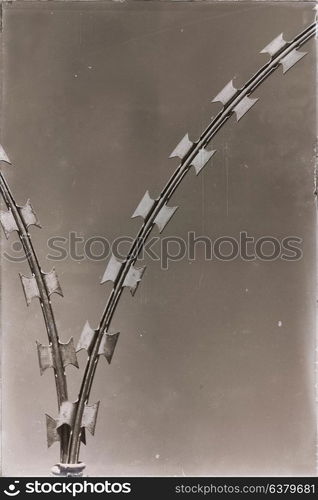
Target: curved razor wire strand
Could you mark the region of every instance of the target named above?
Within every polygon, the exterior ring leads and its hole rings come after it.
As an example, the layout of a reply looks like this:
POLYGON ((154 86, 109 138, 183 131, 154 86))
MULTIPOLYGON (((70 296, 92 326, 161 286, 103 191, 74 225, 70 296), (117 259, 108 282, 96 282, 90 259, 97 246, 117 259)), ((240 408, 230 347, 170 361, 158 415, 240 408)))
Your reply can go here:
POLYGON ((284 74, 306 54, 297 50, 316 34, 316 23, 312 23, 291 41, 286 43, 281 34, 261 51, 270 55, 270 60, 255 73, 240 90, 235 88, 232 81, 228 83, 212 102, 220 101, 223 105, 222 109, 206 128, 197 141, 191 142, 187 134, 178 145, 170 156, 179 156, 181 162, 165 186, 156 200, 152 200, 147 192, 132 216, 141 216, 145 219, 124 262, 119 262, 115 257, 111 257, 101 283, 110 280, 114 283, 97 329, 85 329, 86 340, 79 346, 87 348, 89 355, 72 421, 69 454, 69 462, 74 463, 78 462, 81 437, 83 430, 83 417, 90 393, 99 356, 104 353, 110 362, 116 343, 115 341, 107 350, 107 338, 112 319, 124 287, 129 287, 133 295, 141 279, 144 269, 135 268, 134 265, 144 245, 155 224, 161 232, 177 207, 170 208, 166 205, 189 170, 193 166, 197 174, 201 171, 215 152, 206 148, 212 139, 231 116, 235 113, 238 122, 258 100, 249 97, 252 92, 281 65, 284 74))
MULTIPOLYGON (((40 228, 36 215, 29 202, 23 207, 18 206, 8 185, 2 173, 0 173, 0 191, 8 211, 6 212, 1 212, 1 223, 7 237, 11 231, 17 231, 19 237, 31 272, 31 278, 20 275, 26 299, 28 306, 33 297, 38 297, 41 305, 42 312, 49 341, 50 346, 43 346, 38 343, 38 350, 41 374, 47 367, 53 367, 58 406, 60 408, 63 402, 67 401, 68 397, 66 378, 64 370, 68 357, 63 355, 65 351, 65 346, 70 346, 60 342, 50 297, 53 292, 63 295, 54 269, 49 273, 44 273, 41 269, 37 256, 32 243, 29 231, 29 225, 36 225, 40 228)), ((62 462, 66 462, 70 430, 67 426, 63 426, 59 432, 60 448, 60 458, 62 462)), ((73 358, 77 366, 74 349, 73 358)))

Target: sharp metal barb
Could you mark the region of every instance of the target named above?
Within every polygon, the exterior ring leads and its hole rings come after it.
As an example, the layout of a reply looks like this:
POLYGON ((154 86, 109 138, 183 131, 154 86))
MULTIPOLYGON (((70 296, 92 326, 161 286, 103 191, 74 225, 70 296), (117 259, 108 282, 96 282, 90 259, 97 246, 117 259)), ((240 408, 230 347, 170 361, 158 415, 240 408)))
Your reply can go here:
POLYGON ((112 281, 115 282, 120 271, 121 267, 123 263, 118 260, 114 255, 112 255, 107 265, 106 269, 102 278, 101 283, 102 284, 108 281, 112 281))
POLYGON ((55 268, 54 268, 48 273, 42 272, 43 279, 46 285, 48 292, 49 297, 52 293, 56 293, 63 297, 63 293, 60 285, 58 279, 57 274, 55 270, 55 268))
POLYGON ((59 344, 63 365, 65 367, 71 364, 77 368, 79 368, 74 343, 72 336, 67 343, 65 343, 59 342, 59 344))
POLYGON ((18 227, 15 220, 13 215, 10 209, 7 211, 0 211, 0 221, 4 232, 7 239, 9 238, 10 233, 14 231, 18 231, 18 227))
POLYGON ((25 276, 21 274, 19 274, 22 284, 27 304, 29 306, 33 298, 40 298, 40 295, 37 283, 35 277, 33 276, 30 278, 25 276))
MULTIPOLYGON (((166 205, 162 207, 162 208, 154 220, 154 222, 157 226, 160 232, 162 232, 164 228, 167 224, 171 218, 178 207, 169 207, 166 205)), ((147 191, 132 216, 133 217, 141 216, 145 219, 149 213, 156 201, 150 197, 149 192, 147 191)))
MULTIPOLYGON (((110 365, 119 336, 119 332, 111 333, 113 332, 108 332, 103 335, 98 351, 98 355, 104 355, 110 365)), ((87 350, 88 354, 90 355, 93 346, 97 335, 97 330, 92 329, 87 320, 84 326, 78 343, 76 349, 77 352, 83 349, 87 350)))
POLYGON ((178 144, 171 154, 170 154, 169 158, 176 157, 180 157, 178 158, 182 159, 185 157, 192 147, 194 143, 189 139, 188 133, 187 133, 178 144))
POLYGON ((98 354, 100 355, 104 355, 106 359, 109 364, 111 363, 112 359, 115 349, 119 336, 120 332, 112 333, 108 332, 103 335, 103 336, 99 349, 98 354))
POLYGON ((231 80, 217 95, 211 102, 221 102, 224 106, 235 96, 238 91, 239 90, 235 88, 233 84, 233 80, 231 80))
POLYGON ((283 35, 284 34, 280 34, 261 50, 260 53, 267 53, 272 57, 276 55, 282 48, 286 46, 287 43, 288 42, 284 40, 283 35))
POLYGON ((96 335, 96 330, 92 329, 88 321, 86 321, 76 348, 76 352, 77 352, 83 349, 87 350, 88 354, 92 353, 91 352, 91 347, 96 335))
POLYGON ((41 226, 38 219, 36 214, 30 202, 30 200, 27 200, 26 204, 22 207, 18 207, 19 210, 22 218, 25 223, 26 227, 33 225, 37 226, 37 227, 41 228, 41 226))
POLYGON ((64 424, 71 426, 74 419, 75 413, 76 412, 77 402, 65 401, 61 405, 58 417, 56 420, 57 424, 57 428, 58 428, 64 424))
MULTIPOLYGON (((55 368, 54 364, 53 353, 52 345, 46 346, 36 342, 37 346, 39 360, 40 370, 41 376, 45 370, 49 368, 55 368)), ((73 338, 71 338, 67 343, 63 343, 59 342, 59 348, 61 355, 63 367, 65 367, 70 364, 78 368, 79 368, 77 360, 75 348, 74 347, 73 338)))
MULTIPOLYGON (((57 430, 64 424, 72 427, 76 412, 78 402, 64 401, 60 408, 59 414, 56 420, 54 420, 57 430)), ((97 415, 99 407, 100 401, 92 405, 85 405, 81 423, 81 428, 87 428, 93 436, 95 430, 97 415)), ((53 420, 50 416, 50 430, 53 426, 53 420)))
POLYGON ((195 168, 196 174, 197 175, 199 174, 204 167, 212 157, 215 154, 216 150, 210 150, 210 151, 203 148, 201 148, 195 158, 192 160, 191 165, 195 168))
MULTIPOLYGON (((66 424, 62 424, 58 427, 58 421, 47 414, 46 415, 47 439, 47 443, 48 449, 53 444, 56 442, 61 441, 61 429, 63 425, 68 425, 66 424)), ((86 445, 86 442, 85 429, 82 429, 81 438, 82 443, 86 445)))
POLYGON ((7 163, 11 165, 12 165, 12 164, 5 151, 3 147, 2 146, 1 144, 0 147, 0 161, 6 162, 7 163))
POLYGON ((155 200, 150 197, 149 192, 150 191, 146 191, 145 195, 144 195, 133 214, 130 218, 136 218, 134 217, 140 216, 145 219, 149 213, 155 203, 155 200))
MULTIPOLYGON (((0 221, 4 231, 6 237, 8 240, 9 234, 13 231, 19 231, 17 223, 10 208, 9 210, 5 211, 0 211, 0 221)), ((31 224, 41 228, 41 226, 29 200, 28 200, 26 204, 22 207, 17 207, 20 213, 21 217, 25 224, 27 229, 31 224)))
POLYGON ((132 295, 134 295, 145 271, 146 267, 138 268, 136 268, 132 265, 129 270, 126 276, 124 281, 123 286, 129 287, 132 295))
POLYGON ((246 96, 235 106, 234 111, 236 114, 237 121, 239 121, 251 108, 258 100, 258 98, 251 98, 247 96, 246 96))
POLYGON ((179 207, 169 207, 166 205, 164 205, 157 215, 154 221, 158 228, 160 233, 161 233, 172 217, 178 208, 179 207))
POLYGON ((98 400, 98 402, 92 405, 86 405, 84 411, 82 419, 82 427, 87 428, 92 435, 94 435, 95 431, 97 416, 99 408, 100 403, 98 400))
POLYGON ((280 60, 280 63, 283 67, 283 74, 284 74, 299 61, 308 53, 306 52, 301 52, 295 49, 286 56, 280 60))
POLYGON ((40 374, 43 375, 43 372, 47 369, 54 366, 54 364, 52 352, 52 347, 50 346, 45 346, 40 343, 36 341, 40 370, 40 374))
POLYGON ((48 448, 55 442, 60 441, 60 436, 57 427, 57 423, 55 419, 46 414, 46 418, 47 436, 47 444, 48 448))

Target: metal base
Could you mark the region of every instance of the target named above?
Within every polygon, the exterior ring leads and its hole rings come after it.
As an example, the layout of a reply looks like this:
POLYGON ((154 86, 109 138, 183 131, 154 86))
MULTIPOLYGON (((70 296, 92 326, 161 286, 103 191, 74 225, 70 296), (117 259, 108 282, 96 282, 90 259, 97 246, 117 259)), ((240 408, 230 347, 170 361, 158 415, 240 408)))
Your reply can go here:
POLYGON ((66 477, 82 477, 84 474, 84 470, 86 466, 86 464, 81 462, 80 463, 74 464, 60 463, 56 464, 52 467, 51 472, 53 476, 66 477))

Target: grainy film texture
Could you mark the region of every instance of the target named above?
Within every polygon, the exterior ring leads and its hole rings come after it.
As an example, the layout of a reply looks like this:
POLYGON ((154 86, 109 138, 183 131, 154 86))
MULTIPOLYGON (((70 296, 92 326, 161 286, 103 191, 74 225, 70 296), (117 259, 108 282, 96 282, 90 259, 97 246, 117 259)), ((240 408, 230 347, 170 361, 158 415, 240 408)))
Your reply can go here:
POLYGON ((2 470, 3 475, 48 475, 55 462, 86 462, 88 475, 315 475, 316 468, 315 322, 316 310, 316 209, 315 200, 316 116, 315 3, 289 2, 53 2, 3 2, 1 46, 1 222, 2 470))

